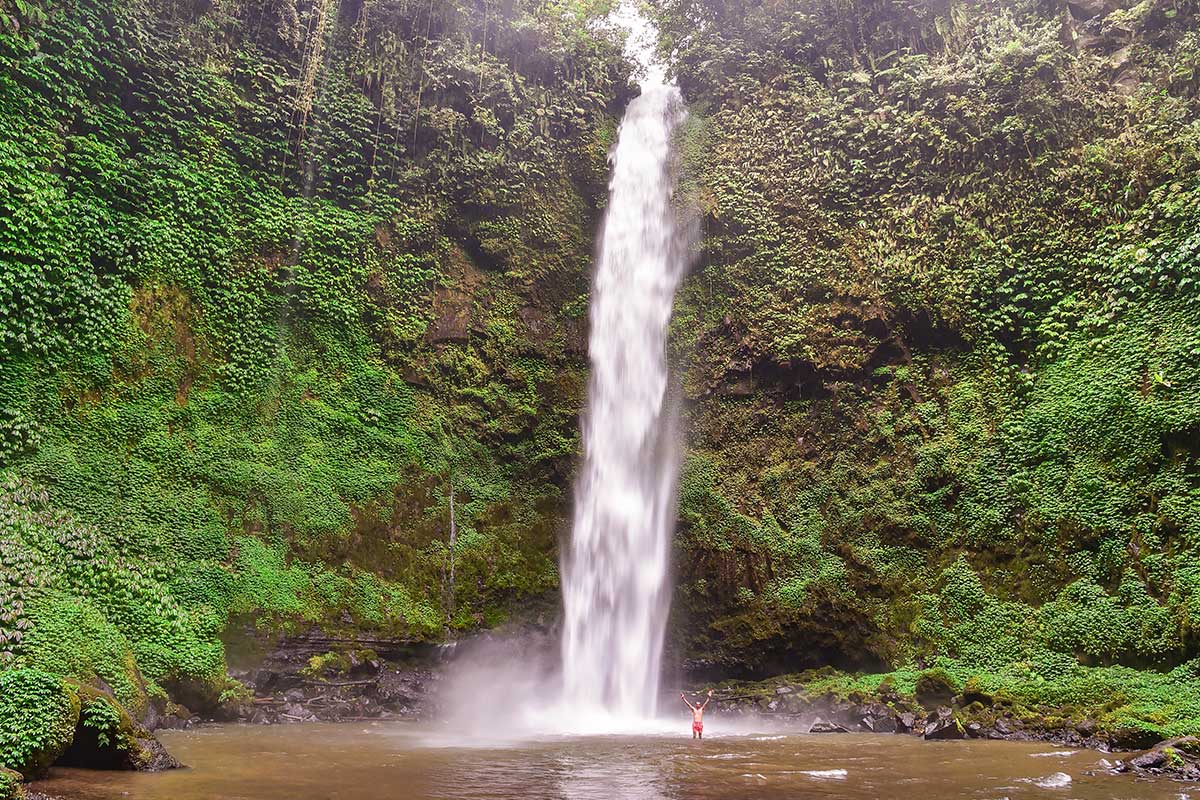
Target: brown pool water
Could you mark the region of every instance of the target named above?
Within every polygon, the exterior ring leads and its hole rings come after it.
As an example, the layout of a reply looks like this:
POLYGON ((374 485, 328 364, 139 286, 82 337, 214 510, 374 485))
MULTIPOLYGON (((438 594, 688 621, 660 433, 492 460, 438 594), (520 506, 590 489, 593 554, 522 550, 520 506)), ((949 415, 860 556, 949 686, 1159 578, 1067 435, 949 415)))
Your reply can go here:
POLYGON ((1200 788, 1168 781, 1138 781, 1128 776, 1086 775, 1104 754, 1041 744, 981 741, 927 742, 906 736, 722 733, 718 724, 702 742, 679 736, 546 737, 507 743, 467 741, 431 725, 392 722, 271 726, 230 725, 161 733, 165 745, 191 768, 156 775, 57 769, 35 789, 69 800, 507 800, 681 800, 777 798, 859 800, 912 797, 918 800, 988 800, 1059 797, 1065 800, 1200 800, 1200 788))

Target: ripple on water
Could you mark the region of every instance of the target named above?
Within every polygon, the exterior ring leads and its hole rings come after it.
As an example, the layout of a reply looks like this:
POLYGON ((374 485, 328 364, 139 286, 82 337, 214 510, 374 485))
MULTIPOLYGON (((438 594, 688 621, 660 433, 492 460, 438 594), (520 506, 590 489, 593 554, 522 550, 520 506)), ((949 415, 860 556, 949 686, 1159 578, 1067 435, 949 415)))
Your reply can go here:
POLYGON ((1050 775, 1036 778, 1029 778, 1019 779, 1021 782, 1030 783, 1040 788, 1065 788, 1071 785, 1072 781, 1072 777, 1066 773, 1061 772, 1057 772, 1050 775))
POLYGON ((848 771, 844 769, 829 769, 825 770, 800 770, 797 772, 814 778, 839 780, 847 778, 848 771))

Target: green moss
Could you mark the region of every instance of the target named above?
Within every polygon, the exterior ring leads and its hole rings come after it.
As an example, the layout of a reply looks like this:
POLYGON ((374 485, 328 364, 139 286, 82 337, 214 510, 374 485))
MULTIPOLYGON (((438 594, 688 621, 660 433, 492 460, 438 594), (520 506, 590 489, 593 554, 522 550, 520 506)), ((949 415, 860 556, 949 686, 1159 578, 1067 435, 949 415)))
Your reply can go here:
POLYGON ((914 686, 914 694, 917 700, 923 705, 931 708, 935 706, 947 703, 958 690, 957 681, 943 668, 933 668, 920 672, 917 676, 914 686))
POLYGON ((310 657, 302 673, 314 678, 322 676, 325 672, 340 673, 347 672, 351 666, 351 660, 349 654, 342 652, 328 652, 310 657))

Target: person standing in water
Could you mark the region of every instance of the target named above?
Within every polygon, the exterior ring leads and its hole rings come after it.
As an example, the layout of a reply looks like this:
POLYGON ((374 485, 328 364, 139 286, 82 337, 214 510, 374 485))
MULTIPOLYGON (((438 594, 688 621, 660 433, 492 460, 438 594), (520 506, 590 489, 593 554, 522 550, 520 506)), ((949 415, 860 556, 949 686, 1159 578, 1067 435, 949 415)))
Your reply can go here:
POLYGON ((703 739, 703 714, 706 707, 711 700, 713 695, 713 690, 709 689, 707 697, 703 703, 698 705, 692 705, 687 699, 685 694, 681 691, 681 698, 688 706, 692 711, 693 715, 692 731, 694 739, 703 739))

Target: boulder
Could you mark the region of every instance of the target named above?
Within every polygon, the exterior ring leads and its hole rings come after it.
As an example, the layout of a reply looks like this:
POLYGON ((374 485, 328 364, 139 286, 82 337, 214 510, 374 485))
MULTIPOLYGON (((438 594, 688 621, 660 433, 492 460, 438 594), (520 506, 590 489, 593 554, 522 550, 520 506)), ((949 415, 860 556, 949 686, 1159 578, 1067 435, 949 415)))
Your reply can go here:
POLYGON ((139 771, 156 772, 182 768, 184 765, 168 752, 161 742, 152 736, 144 736, 136 738, 140 751, 137 755, 137 760, 135 768, 139 771))
POLYGON ((1067 7, 1070 12, 1070 16, 1080 20, 1090 19, 1109 12, 1109 4, 1108 0, 1068 0, 1067 7))
POLYGON ((1184 736, 1165 741, 1159 744, 1158 747, 1163 748, 1171 748, 1178 751, 1188 757, 1200 759, 1200 738, 1193 736, 1184 736))
POLYGON ((895 713, 887 706, 881 703, 874 703, 862 707, 861 725, 874 733, 894 733, 899 729, 895 713))
POLYGON ((957 689, 953 678, 941 668, 932 668, 924 671, 918 676, 915 686, 915 693, 918 702, 927 709, 947 704, 956 693, 957 689))
POLYGON ((836 723, 818 718, 810 727, 809 733, 849 733, 848 729, 843 726, 836 723))
POLYGON ((897 732, 904 733, 912 732, 917 724, 917 715, 911 712, 905 712, 900 714, 896 717, 897 727, 897 732))
POLYGON ((972 677, 966 681, 962 691, 962 701, 964 705, 969 705, 975 703, 979 703, 985 706, 991 706, 994 700, 991 694, 984 690, 980 681, 976 677, 972 677))
POLYGON ((79 687, 81 711, 78 725, 72 742, 55 763, 59 765, 99 769, 155 772, 178 768, 182 766, 148 730, 134 721, 127 712, 115 699, 91 687, 79 687))
POLYGON ((1142 728, 1130 727, 1115 729, 1109 736, 1109 745, 1112 749, 1125 750, 1140 750, 1149 748, 1155 745, 1161 738, 1155 733, 1142 728))
POLYGON ((1168 757, 1166 753, 1158 749, 1154 749, 1138 755, 1128 760, 1129 765, 1138 769, 1150 769, 1162 767, 1167 763, 1168 757))
POLYGON ((966 738, 966 731, 950 709, 946 707, 942 707, 927 719, 924 734, 925 740, 945 740, 966 738))

